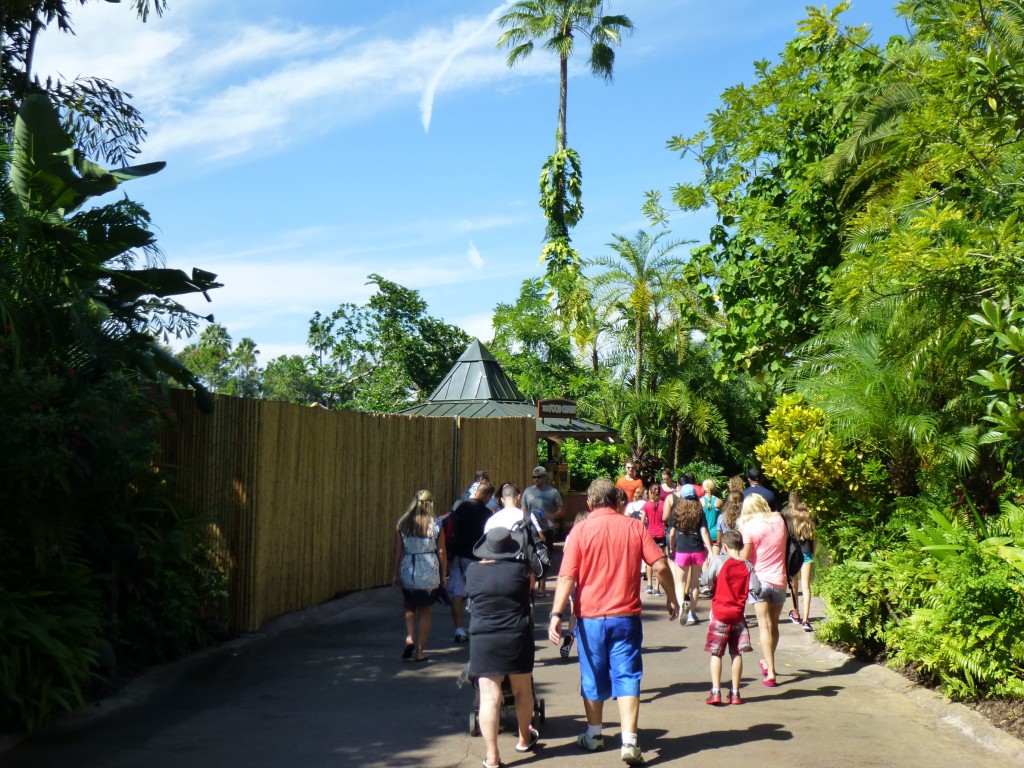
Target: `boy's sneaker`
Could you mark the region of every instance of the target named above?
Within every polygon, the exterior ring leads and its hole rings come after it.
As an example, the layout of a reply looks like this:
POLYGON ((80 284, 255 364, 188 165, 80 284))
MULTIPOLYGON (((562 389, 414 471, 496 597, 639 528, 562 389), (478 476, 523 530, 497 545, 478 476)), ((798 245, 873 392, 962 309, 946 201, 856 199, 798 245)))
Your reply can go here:
POLYGON ((644 759, 638 745, 622 745, 620 753, 621 760, 628 765, 634 766, 644 764, 644 759))
POLYGON ((722 704, 721 692, 717 689, 713 689, 708 697, 707 696, 706 703, 708 705, 712 705, 716 706, 722 704))
POLYGON ((588 733, 584 732, 577 737, 576 742, 579 747, 588 751, 598 751, 604 749, 604 741, 603 736, 592 737, 588 733))
POLYGON ((688 613, 685 621, 685 625, 688 626, 696 625, 699 622, 695 613, 688 613))
POLYGON ((455 629, 454 640, 455 643, 460 643, 467 642, 469 639, 468 633, 464 628, 455 629))
POLYGON ((562 639, 559 653, 562 659, 569 659, 570 651, 574 641, 574 636, 571 634, 566 634, 562 639))
POLYGON ((729 695, 728 702, 731 705, 741 705, 742 701, 740 695, 738 691, 731 691, 729 695))

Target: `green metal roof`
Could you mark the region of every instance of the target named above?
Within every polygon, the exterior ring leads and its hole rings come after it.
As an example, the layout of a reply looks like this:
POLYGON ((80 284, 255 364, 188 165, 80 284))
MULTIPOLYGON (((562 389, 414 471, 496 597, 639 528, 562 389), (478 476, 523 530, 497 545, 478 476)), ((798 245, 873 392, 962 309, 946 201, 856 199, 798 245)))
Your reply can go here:
POLYGON ((616 430, 578 418, 539 418, 536 404, 525 398, 484 345, 474 339, 431 395, 427 403, 406 409, 401 413, 433 417, 456 417, 461 416, 477 418, 532 417, 536 419, 538 436, 548 438, 573 437, 582 440, 603 439, 619 443, 616 430))

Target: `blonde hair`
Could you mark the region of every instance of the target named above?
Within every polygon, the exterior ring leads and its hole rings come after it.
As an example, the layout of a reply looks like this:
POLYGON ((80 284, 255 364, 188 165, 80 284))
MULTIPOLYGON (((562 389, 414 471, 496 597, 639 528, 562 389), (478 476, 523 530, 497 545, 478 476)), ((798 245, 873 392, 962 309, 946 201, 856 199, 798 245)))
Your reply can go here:
POLYGON ((716 488, 716 481, 712 478, 707 478, 702 482, 702 486, 707 494, 713 494, 716 488))
POLYGON ((398 522, 398 528, 401 535, 416 537, 429 537, 434 519, 432 493, 428 490, 424 489, 417 492, 414 498, 398 522))
POLYGON ((807 505, 803 502, 795 492, 791 492, 787 506, 783 509, 783 514, 786 519, 788 529, 791 536, 798 541, 808 541, 813 539, 816 526, 815 520, 807 505))
POLYGON ((686 532, 691 532, 699 530, 700 526, 700 522, 703 518, 702 510, 699 502, 695 499, 688 499, 677 498, 674 508, 674 523, 676 529, 686 532))
POLYGON ((742 531, 743 525, 749 520, 755 518, 768 519, 773 513, 764 497, 756 493, 750 493, 743 501, 741 514, 737 522, 737 528, 742 531))

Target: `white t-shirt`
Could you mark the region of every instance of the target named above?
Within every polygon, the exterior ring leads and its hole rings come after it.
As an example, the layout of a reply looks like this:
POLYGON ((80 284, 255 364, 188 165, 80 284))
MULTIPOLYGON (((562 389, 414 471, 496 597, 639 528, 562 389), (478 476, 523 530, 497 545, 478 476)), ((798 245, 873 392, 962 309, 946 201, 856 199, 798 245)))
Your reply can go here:
MULTIPOLYGON (((506 528, 511 529, 514 525, 523 521, 524 514, 523 510, 513 507, 506 507, 497 512, 490 517, 485 524, 484 529, 485 534, 493 528, 506 528)), ((536 520, 532 518, 535 530, 540 534, 541 530, 536 520)))

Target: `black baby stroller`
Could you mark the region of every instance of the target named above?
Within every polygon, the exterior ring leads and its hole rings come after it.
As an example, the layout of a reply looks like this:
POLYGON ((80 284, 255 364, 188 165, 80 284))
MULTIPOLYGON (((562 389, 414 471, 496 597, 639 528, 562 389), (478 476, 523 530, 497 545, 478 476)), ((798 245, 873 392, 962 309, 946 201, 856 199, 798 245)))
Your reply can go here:
MULTIPOLYGON (((517 727, 517 721, 515 709, 515 702, 508 675, 502 679, 501 690, 501 700, 499 714, 499 731, 506 720, 512 724, 513 729, 517 727)), ((479 723, 480 697, 478 682, 476 678, 467 678, 472 681, 474 692, 474 707, 469 716, 469 734, 474 737, 480 735, 479 723)), ((545 706, 543 698, 537 698, 534 680, 530 679, 534 702, 533 719, 534 725, 545 722, 545 706)))

